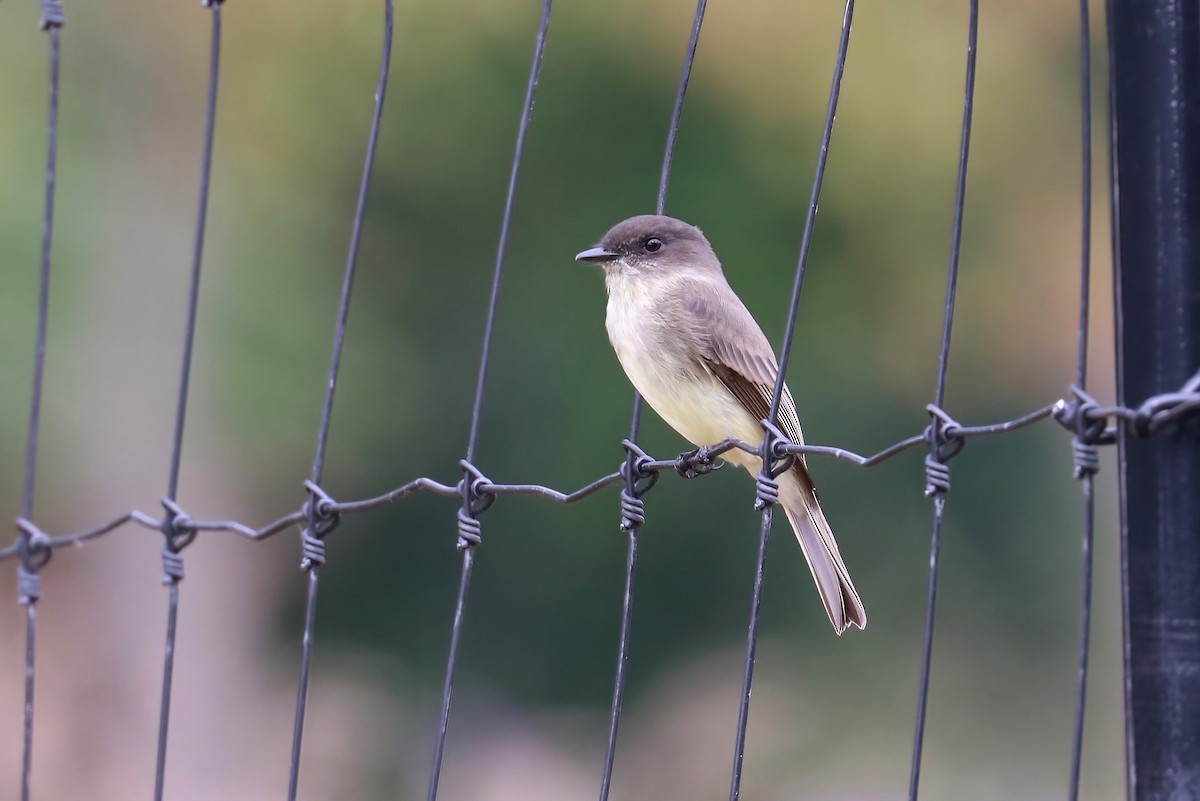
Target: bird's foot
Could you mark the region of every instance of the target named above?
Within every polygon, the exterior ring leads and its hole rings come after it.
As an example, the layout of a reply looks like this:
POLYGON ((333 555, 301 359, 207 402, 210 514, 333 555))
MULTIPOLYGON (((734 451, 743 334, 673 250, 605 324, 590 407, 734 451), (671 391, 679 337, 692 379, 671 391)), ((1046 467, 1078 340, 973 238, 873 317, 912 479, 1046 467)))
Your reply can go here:
POLYGON ((676 470, 683 478, 690 479, 710 473, 723 467, 725 462, 718 459, 714 453, 712 447, 704 446, 678 455, 676 470))

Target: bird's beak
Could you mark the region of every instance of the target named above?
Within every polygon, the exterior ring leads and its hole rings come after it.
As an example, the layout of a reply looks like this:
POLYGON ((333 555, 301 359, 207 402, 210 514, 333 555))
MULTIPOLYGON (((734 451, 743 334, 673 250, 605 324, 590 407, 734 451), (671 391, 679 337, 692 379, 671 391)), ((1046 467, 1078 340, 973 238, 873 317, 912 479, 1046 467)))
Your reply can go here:
POLYGON ((575 257, 576 261, 597 262, 605 262, 612 261, 619 258, 619 254, 615 253, 598 246, 578 253, 575 257))

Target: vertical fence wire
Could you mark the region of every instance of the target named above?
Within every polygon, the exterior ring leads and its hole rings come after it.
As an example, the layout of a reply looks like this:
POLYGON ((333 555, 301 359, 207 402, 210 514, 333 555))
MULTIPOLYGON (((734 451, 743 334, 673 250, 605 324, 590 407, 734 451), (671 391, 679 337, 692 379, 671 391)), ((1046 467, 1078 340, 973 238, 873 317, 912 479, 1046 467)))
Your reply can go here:
MULTIPOLYGON (((786 371, 794 338, 800 299, 832 136, 848 50, 854 11, 854 0, 846 0, 833 76, 823 130, 803 232, 779 363, 767 422, 774 425, 782 398, 786 371)), ((729 800, 736 801, 740 794, 748 719, 755 663, 766 560, 773 518, 773 504, 763 503, 759 544, 754 581, 741 695, 735 741, 734 757, 729 800)), ((764 443, 762 474, 769 479, 773 478, 772 466, 775 461, 771 448, 773 438, 768 434, 764 443)))
MULTIPOLYGON (((1092 604, 1094 527, 1095 518, 1094 477, 1098 464, 1088 460, 1089 452, 1080 460, 1080 448, 1095 450, 1095 444, 1082 441, 1087 423, 1077 418, 1075 445, 1076 459, 1076 476, 1080 479, 1083 503, 1083 529, 1081 541, 1081 588, 1078 666, 1068 799, 1078 801, 1080 785, 1090 647, 1090 631, 1092 604)), ((1079 0, 1080 43, 1081 153, 1081 232, 1080 303, 1076 383, 1081 392, 1086 392, 1090 312, 1090 271, 1092 180, 1091 83, 1091 46, 1089 0, 1079 0)))
POLYGON ((532 117, 552 8, 552 0, 544 0, 540 23, 535 45, 535 52, 527 85, 505 200, 489 299, 465 458, 469 462, 474 460, 478 440, 483 401, 501 285, 516 191, 523 159, 527 131, 532 117))
MULTIPOLYGON (((945 493, 949 490, 948 471, 944 463, 950 454, 944 450, 945 443, 941 436, 941 419, 935 414, 929 430, 930 452, 925 461, 929 481, 925 492, 933 497, 934 511, 930 543, 929 570, 922 654, 908 793, 909 801, 916 801, 919 791, 919 782, 928 699, 936 606, 940 545, 945 506, 945 493)), ((969 0, 968 43, 962 125, 944 318, 933 407, 941 407, 944 401, 959 265, 974 97, 978 24, 978 0, 969 0)))
POLYGON ((384 25, 380 67, 368 140, 356 203, 331 352, 330 362, 309 485, 310 498, 306 505, 308 521, 302 533, 303 560, 301 565, 307 572, 307 587, 301 657, 289 768, 287 800, 294 801, 297 796, 303 736, 312 659, 320 570, 325 560, 324 538, 337 523, 337 517, 322 505, 322 500, 328 500, 318 487, 322 478, 336 386, 348 322, 351 296, 361 242, 371 177, 378 141, 390 67, 394 21, 394 0, 384 0, 384 25))
POLYGON ((632 608, 638 550, 638 528, 633 525, 628 533, 627 555, 617 662, 611 708, 607 743, 599 797, 600 801, 607 801, 610 793, 612 777, 614 767, 618 732, 624 697, 628 660, 629 636, 632 620, 632 608))
MULTIPOLYGON (((607 801, 610 791, 626 682, 640 526, 644 519, 640 512, 631 517, 623 515, 621 527, 627 529, 627 554, 617 660, 604 765, 599 796, 600 801, 607 801)), ((698 0, 669 124, 656 201, 656 214, 664 214, 682 114, 707 7, 707 0, 698 0)), ((631 504, 638 509, 642 508, 641 495, 649 485, 639 485, 635 452, 630 448, 625 465, 626 485, 622 492, 622 505, 631 504)), ((628 441, 636 447, 643 405, 643 398, 635 390, 632 407, 628 441)))
MULTIPOLYGON (((1107 202, 1110 225, 1108 247, 1111 257, 1113 312, 1114 357, 1116 402, 1127 403, 1122 380, 1125 356, 1122 341, 1123 314, 1120 264, 1121 260, 1122 240, 1120 226, 1122 193, 1117 189, 1121 176, 1118 169, 1118 46, 1119 34, 1117 26, 1121 11, 1114 2, 1106 0, 1104 9, 1105 29, 1104 50, 1107 67, 1102 73, 1106 78, 1105 154, 1108 173, 1107 202)), ((1118 549, 1122 636, 1122 740, 1125 763, 1125 794, 1127 799, 1134 798, 1136 775, 1133 696, 1129 673, 1133 663, 1129 630, 1131 587, 1128 569, 1130 553, 1126 518, 1128 481, 1127 466, 1122 453, 1123 446, 1119 441, 1116 474, 1118 498, 1118 549)), ((1128 198, 1138 198, 1135 193, 1129 192, 1128 198)))
POLYGON ((349 316, 350 301, 361 242, 373 163, 377 146, 390 66, 394 19, 394 6, 392 0, 385 0, 385 15, 381 62, 365 159, 358 192, 346 265, 344 273, 324 400, 310 476, 312 481, 319 484, 322 477, 336 386, 349 316))
POLYGON ((221 2, 213 2, 208 5, 212 12, 209 79, 208 84, 201 172, 184 339, 180 373, 180 380, 168 477, 167 497, 173 501, 177 498, 190 378, 190 371, 194 346, 200 277, 206 229, 219 75, 221 36, 221 2))
POLYGON ((439 786, 448 728, 448 721, 453 691, 453 683, 461 642, 461 638, 466 602, 473 571, 473 548, 468 547, 463 550, 463 559, 458 592, 453 621, 447 668, 444 678, 439 719, 436 734, 433 761, 427 795, 429 801, 436 799, 439 786))
MULTIPOLYGON (((743 676, 742 691, 735 734, 734 757, 729 798, 736 801, 740 795, 748 721, 749 705, 752 689, 759 625, 759 618, 766 558, 773 518, 772 506, 768 504, 763 508, 751 606, 750 621, 748 625, 746 653, 743 676)), ((770 470, 764 465, 764 473, 770 470)))
POLYGON ((164 794, 168 734, 177 626, 177 614, 179 598, 178 583, 169 581, 168 589, 169 593, 167 621, 163 662, 163 672, 156 753, 154 801, 161 801, 164 794))
MULTIPOLYGON (((57 172, 58 121, 61 55, 61 31, 64 21, 62 6, 53 0, 43 0, 41 26, 47 32, 49 47, 49 69, 47 151, 42 242, 39 272, 39 284, 34 359, 22 498, 22 517, 27 520, 33 518, 48 322, 52 248, 57 172)), ((21 601, 26 610, 23 719, 22 724, 21 801, 29 801, 31 790, 36 665, 37 601, 40 595, 40 583, 37 572, 49 556, 49 551, 35 555, 32 533, 22 528, 19 532, 20 562, 17 567, 21 601)))
POLYGON ((29 519, 33 514, 37 463, 48 322, 52 247, 57 173, 58 122, 61 51, 61 23, 54 24, 43 21, 49 40, 49 101, 43 231, 39 276, 38 313, 36 326, 34 367, 24 469, 24 479, 22 499, 22 515, 29 519))
POLYGON ((552 0, 544 0, 517 136, 505 201, 492 279, 464 464, 464 476, 461 486, 463 505, 459 512, 459 533, 458 546, 462 553, 462 567, 454 614, 430 778, 427 796, 430 801, 436 800, 444 755, 453 690, 453 684, 459 655, 465 611, 473 570, 475 546, 479 543, 479 524, 475 517, 487 504, 475 492, 476 483, 481 477, 472 465, 476 453, 485 387, 512 216, 528 130, 533 112, 552 10, 552 0))
POLYGON ((317 597, 319 581, 319 565, 313 564, 308 568, 305 613, 302 640, 302 654, 295 709, 287 794, 288 801, 295 801, 297 796, 308 687, 310 678, 317 597))
POLYGON ((26 636, 25 640, 26 652, 24 683, 23 732, 23 743, 21 773, 21 801, 29 801, 31 788, 35 676, 36 667, 35 656, 37 615, 35 599, 31 598, 26 602, 26 636))
POLYGON ((1081 607, 1079 638, 1078 667, 1069 790, 1069 801, 1077 801, 1079 796, 1084 732, 1090 645, 1090 625, 1092 608, 1093 554, 1095 514, 1094 491, 1094 475, 1087 473, 1081 476, 1084 512, 1081 551, 1082 568, 1081 607))
POLYGON ((179 582, 184 578, 180 550, 194 537, 194 533, 182 535, 172 526, 179 479, 189 384, 198 306, 199 289, 209 194, 219 76, 221 40, 221 5, 219 0, 207 3, 211 11, 211 40, 204 136, 197 213, 176 413, 168 477, 163 529, 165 540, 163 552, 164 580, 168 587, 168 611, 163 663, 163 674, 156 753, 154 800, 163 799, 179 598, 179 582))
POLYGON ((706 12, 707 0, 698 0, 683 64, 668 129, 668 135, 661 170, 656 205, 656 214, 660 215, 664 213, 682 113, 693 68, 699 40, 706 12))

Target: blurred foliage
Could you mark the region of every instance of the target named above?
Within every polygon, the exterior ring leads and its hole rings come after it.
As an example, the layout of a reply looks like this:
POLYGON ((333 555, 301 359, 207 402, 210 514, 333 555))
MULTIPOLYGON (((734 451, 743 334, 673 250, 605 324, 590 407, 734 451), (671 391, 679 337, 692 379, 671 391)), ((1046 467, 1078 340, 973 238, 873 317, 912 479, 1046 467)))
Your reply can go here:
MULTIPOLYGON (((252 494, 260 522, 295 504, 311 454, 377 66, 378 4, 308 6, 275 1, 227 4, 224 67, 194 390, 215 420, 205 447, 222 458, 218 480, 252 494)), ((465 441, 502 205, 539 4, 417 4, 397 7, 396 50, 334 418, 325 485, 337 499, 378 494, 422 474, 453 483, 465 441)), ((492 479, 575 488, 618 466, 633 394, 605 340, 601 277, 571 259, 620 218, 652 209, 670 108, 692 8, 688 2, 559 5, 555 12, 507 255, 477 463, 492 479)), ((930 2, 860 7, 802 305, 790 380, 811 441, 869 452, 922 429, 936 371, 961 104, 965 4, 930 2)), ((77 437, 106 416, 71 386, 73 343, 125 325, 170 338, 180 329, 199 147, 207 28, 191 4, 69 7, 44 472, 68 469, 77 437)), ((1071 12, 1028 1, 987 10, 981 34, 978 105, 948 406, 964 423, 1006 420, 1059 396, 1072 377, 1077 246, 1076 32, 1071 12)), ((956 463, 945 540, 931 738, 953 751, 973 716, 1051 721, 1024 749, 1048 749, 1064 770, 1077 612, 1076 506, 1064 436, 1048 425, 970 447, 956 463), (946 691, 976 704, 970 713, 939 699, 946 663, 979 683, 946 691)), ((774 342, 780 342, 840 20, 837 4, 712 4, 685 113, 667 211, 702 226, 723 258, 727 274, 774 342)), ((531 498, 503 499, 487 512, 466 624, 460 682, 524 705, 606 707, 611 689, 625 548, 613 492, 564 508, 531 498)), ((766 636, 804 651, 803 682, 841 702, 838 727, 884 725, 906 743, 925 594, 929 516, 918 454, 869 471, 814 459, 825 506, 870 613, 871 629, 834 640, 787 528, 776 527, 767 579, 766 636)), ((678 664, 742 641, 758 530, 749 478, 731 469, 693 483, 666 476, 650 496, 640 558, 630 672, 634 706, 678 664)), ((452 502, 417 496, 390 510, 347 518, 330 542, 319 612, 319 642, 381 657, 434 694, 441 681, 459 566, 452 502)), ((0 294, 0 356, 11 379, 0 386, 0 478, 6 510, 17 496, 34 304, 44 141, 42 47, 27 6, 0 8, 0 241, 7 290, 0 294)), ((98 375, 127 387, 117 402, 171 407, 175 368, 110 353, 98 375)), ((648 412, 642 444, 664 458, 689 447, 648 412)), ((279 637, 296 638, 301 582, 279 601, 279 637)), ((184 493, 199 469, 185 457, 184 493)))

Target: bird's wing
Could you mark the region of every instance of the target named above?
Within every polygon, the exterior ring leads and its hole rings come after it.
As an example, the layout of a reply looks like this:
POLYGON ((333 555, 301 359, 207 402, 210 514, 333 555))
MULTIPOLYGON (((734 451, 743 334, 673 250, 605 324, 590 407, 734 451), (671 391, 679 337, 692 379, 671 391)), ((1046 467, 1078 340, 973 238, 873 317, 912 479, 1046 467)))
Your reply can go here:
MULTIPOLYGON (((778 369, 774 354, 767 339, 749 312, 726 283, 708 282, 708 287, 697 287, 678 293, 691 330, 686 334, 695 345, 698 359, 733 394, 756 420, 768 418, 778 369)), ((839 635, 851 624, 865 628, 866 614, 818 501, 814 485, 801 454, 786 475, 780 477, 781 502, 807 560, 831 622, 839 635)), ((778 425, 792 442, 801 444, 803 440, 795 404, 785 384, 779 408, 778 425)))
MULTIPOLYGON (((704 282, 708 285, 677 294, 685 305, 686 318, 692 325, 691 338, 696 344, 699 360, 739 401, 757 421, 768 417, 778 371, 775 355, 766 337, 742 302, 726 283, 704 282)), ((792 442, 799 444, 804 441, 793 398, 785 384, 779 406, 778 425, 792 442)))

